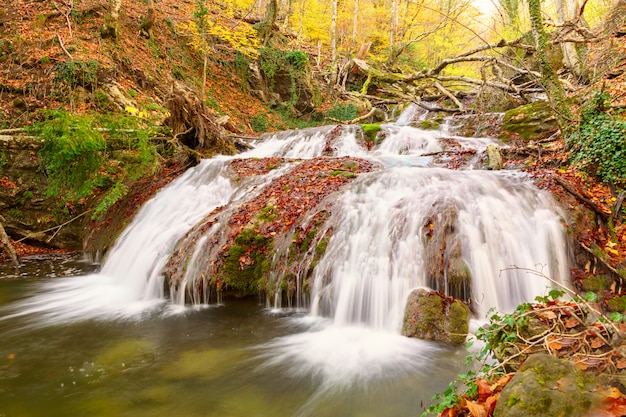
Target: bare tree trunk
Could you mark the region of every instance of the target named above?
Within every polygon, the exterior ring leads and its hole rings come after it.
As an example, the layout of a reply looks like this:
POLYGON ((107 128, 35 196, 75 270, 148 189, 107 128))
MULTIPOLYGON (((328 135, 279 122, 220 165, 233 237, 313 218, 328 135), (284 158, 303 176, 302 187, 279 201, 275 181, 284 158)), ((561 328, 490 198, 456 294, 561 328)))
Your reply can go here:
POLYGON ((20 265, 19 259, 13 246, 2 224, 4 218, 0 215, 0 247, 5 247, 8 253, 12 263, 16 268, 20 265))
MULTIPOLYGON (((584 78, 584 68, 583 61, 580 56, 575 44, 571 42, 563 42, 560 44, 563 57, 563 64, 576 78, 580 79, 584 78)), ((558 22, 559 25, 564 26, 567 24, 577 24, 576 20, 579 18, 582 19, 582 16, 578 17, 577 15, 579 7, 577 0, 556 0, 556 7, 558 22)))
POLYGON ((547 48, 550 44, 550 40, 544 26, 541 8, 541 0, 528 0, 528 8, 532 30, 536 45, 536 50, 535 55, 541 67, 542 77, 542 83, 545 89, 562 134, 566 139, 571 135, 572 131, 571 111, 566 100, 567 98, 563 87, 558 78, 547 53, 547 48))
POLYGON ((358 25, 359 2, 359 0, 354 0, 353 22, 352 37, 352 47, 351 49, 355 47, 357 45, 358 25))
POLYGON ((273 31, 273 27, 277 18, 278 12, 278 7, 277 0, 269 0, 263 22, 261 22, 260 27, 260 35, 262 39, 262 44, 266 46, 273 31))
POLYGON ((395 45, 396 39, 395 39, 398 29, 398 25, 399 19, 398 15, 399 3, 398 5, 399 0, 392 0, 391 18, 390 25, 390 31, 389 35, 390 45, 390 51, 388 63, 392 63, 394 61, 395 51, 395 45))
POLYGON ((122 4, 122 0, 109 0, 109 6, 107 15, 105 16, 105 20, 103 25, 100 30, 102 38, 110 38, 117 39, 119 35, 119 13, 122 4))
POLYGON ((331 46, 331 73, 330 80, 328 88, 328 91, 331 95, 337 80, 338 65, 337 50, 337 24, 338 4, 338 0, 332 0, 331 11, 331 40, 330 38, 331 46))
POLYGON ((155 14, 155 10, 153 0, 148 0, 147 3, 148 7, 146 15, 141 22, 140 31, 141 34, 149 38, 152 38, 152 28, 154 25, 156 17, 155 14))

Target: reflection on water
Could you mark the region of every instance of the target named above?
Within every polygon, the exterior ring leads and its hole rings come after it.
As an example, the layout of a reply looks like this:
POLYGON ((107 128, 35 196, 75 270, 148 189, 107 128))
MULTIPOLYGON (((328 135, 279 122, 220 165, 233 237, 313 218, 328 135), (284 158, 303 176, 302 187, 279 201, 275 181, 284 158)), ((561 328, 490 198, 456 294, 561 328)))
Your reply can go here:
MULTIPOLYGON (((460 370, 465 351, 360 328, 335 328, 330 322, 310 318, 298 313, 266 311, 258 299, 228 300, 224 306, 174 312, 165 309, 136 320, 97 320, 32 327, 24 316, 7 319, 7 305, 40 291, 50 278, 35 278, 37 266, 31 263, 17 277, 4 273, 0 280, 0 416, 92 416, 96 417, 189 416, 278 417, 285 416, 419 416, 433 394, 442 390, 460 370)), ((73 274, 72 269, 56 264, 57 271, 73 274)))

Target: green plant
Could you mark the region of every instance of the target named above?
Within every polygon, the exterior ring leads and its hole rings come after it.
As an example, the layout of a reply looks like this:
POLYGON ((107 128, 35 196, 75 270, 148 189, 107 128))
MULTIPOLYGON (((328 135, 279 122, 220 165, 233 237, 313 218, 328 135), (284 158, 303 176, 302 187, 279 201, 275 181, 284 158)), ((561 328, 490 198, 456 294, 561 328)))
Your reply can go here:
POLYGON ((255 132, 266 132, 268 129, 268 124, 269 122, 267 116, 264 114, 259 114, 259 115, 252 117, 250 121, 250 125, 255 132))
POLYGON ((138 93, 137 92, 136 90, 132 89, 131 89, 127 91, 128 95, 133 98, 137 98, 138 93))
POLYGON ((347 121, 355 119, 358 115, 358 109, 355 105, 351 103, 345 104, 340 103, 336 103, 333 108, 326 111, 326 117, 336 120, 343 121, 347 121))
POLYGON ((100 69, 100 64, 94 60, 87 61, 73 61, 57 63, 54 67, 55 76, 53 80, 58 86, 63 84, 71 88, 74 88, 80 86, 86 88, 94 88, 97 86, 98 78, 98 72, 100 69))
POLYGON ((123 117, 107 115, 91 116, 75 116, 63 111, 47 111, 45 120, 37 123, 29 128, 29 133, 44 139, 44 144, 40 152, 40 159, 48 179, 47 196, 58 198, 63 203, 84 199, 97 193, 99 197, 94 213, 95 218, 127 193, 128 189, 127 183, 138 179, 143 175, 153 172, 158 163, 158 155, 156 149, 149 139, 151 135, 157 135, 161 133, 158 128, 145 125, 145 120, 127 116, 123 117))
POLYGON ((8 210, 8 215, 14 217, 20 218, 23 217, 23 212, 20 210, 16 208, 12 208, 8 210))
POLYGON ((626 135, 626 121, 611 116, 607 111, 606 102, 610 97, 605 93, 596 93, 590 105, 583 111, 579 128, 567 141, 571 149, 571 162, 578 163, 585 170, 591 174, 596 176, 603 182, 612 184, 622 189, 626 186, 626 143, 624 139, 626 135))
POLYGON ((264 47, 260 51, 259 61, 264 75, 268 81, 270 89, 274 88, 276 75, 280 72, 288 72, 291 81, 290 92, 290 105, 293 106, 298 102, 297 79, 305 75, 308 64, 308 57, 305 52, 298 50, 287 52, 277 49, 268 47, 264 47))
POLYGON ((177 66, 173 66, 171 70, 172 75, 174 79, 181 81, 185 79, 185 75, 184 70, 177 66))

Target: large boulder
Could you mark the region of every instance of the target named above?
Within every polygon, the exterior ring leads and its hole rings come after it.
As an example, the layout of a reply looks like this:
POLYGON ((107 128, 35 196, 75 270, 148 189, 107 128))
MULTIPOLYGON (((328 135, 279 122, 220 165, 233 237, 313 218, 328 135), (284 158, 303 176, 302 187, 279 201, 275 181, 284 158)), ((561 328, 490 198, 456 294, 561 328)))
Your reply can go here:
POLYGON ((541 417, 564 416, 573 417, 593 415, 592 411, 599 405, 602 398, 601 392, 598 388, 598 382, 588 375, 583 375, 575 369, 571 363, 548 354, 536 354, 529 357, 524 364, 501 393, 494 412, 494 417, 523 417, 536 416, 541 417))
POLYGON ((404 336, 447 343, 458 344, 464 343, 468 332, 470 313, 469 307, 460 301, 436 292, 429 291, 424 289, 415 289, 409 296, 406 306, 402 329, 402 333, 404 336))
POLYGON ((519 140, 526 142, 539 140, 545 138, 558 130, 558 124, 550 105, 547 101, 538 101, 515 108, 506 112, 503 121, 500 137, 503 141, 512 141, 519 140))

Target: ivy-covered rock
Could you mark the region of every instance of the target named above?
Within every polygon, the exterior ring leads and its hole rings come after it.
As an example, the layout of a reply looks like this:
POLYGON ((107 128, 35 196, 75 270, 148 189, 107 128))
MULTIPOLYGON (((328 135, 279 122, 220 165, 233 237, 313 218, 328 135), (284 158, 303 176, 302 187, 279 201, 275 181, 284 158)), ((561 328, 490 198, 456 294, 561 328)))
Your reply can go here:
POLYGON ((465 342, 468 331, 470 312, 469 307, 460 301, 436 292, 428 291, 424 289, 416 289, 409 296, 406 306, 402 329, 402 334, 405 336, 446 343, 461 344, 465 342))

